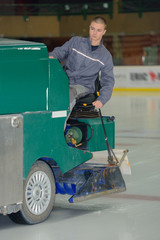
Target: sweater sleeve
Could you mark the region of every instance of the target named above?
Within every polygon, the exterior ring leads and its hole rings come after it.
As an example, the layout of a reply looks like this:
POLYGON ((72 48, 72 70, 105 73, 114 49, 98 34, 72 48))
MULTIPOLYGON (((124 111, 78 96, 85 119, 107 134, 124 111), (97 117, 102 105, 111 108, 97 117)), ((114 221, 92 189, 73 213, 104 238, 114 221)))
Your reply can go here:
POLYGON ((68 56, 70 52, 70 48, 73 42, 73 38, 70 39, 70 40, 65 43, 60 47, 58 47, 54 48, 54 50, 48 54, 50 55, 48 56, 54 56, 52 57, 56 58, 61 62, 65 60, 68 56))
POLYGON ((111 98, 114 85, 115 82, 113 72, 113 63, 111 55, 109 55, 108 59, 105 65, 104 66, 101 70, 100 84, 101 88, 99 93, 100 93, 98 98, 96 99, 100 101, 101 101, 103 105, 111 98))

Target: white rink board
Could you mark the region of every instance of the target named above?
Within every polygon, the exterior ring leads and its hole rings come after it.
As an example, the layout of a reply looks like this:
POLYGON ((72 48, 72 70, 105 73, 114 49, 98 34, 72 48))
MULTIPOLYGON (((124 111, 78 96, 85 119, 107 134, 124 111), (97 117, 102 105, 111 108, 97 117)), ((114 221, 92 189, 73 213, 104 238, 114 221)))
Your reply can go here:
POLYGON ((115 88, 136 88, 149 89, 160 88, 160 67, 158 66, 115 66, 114 68, 115 84, 115 88))

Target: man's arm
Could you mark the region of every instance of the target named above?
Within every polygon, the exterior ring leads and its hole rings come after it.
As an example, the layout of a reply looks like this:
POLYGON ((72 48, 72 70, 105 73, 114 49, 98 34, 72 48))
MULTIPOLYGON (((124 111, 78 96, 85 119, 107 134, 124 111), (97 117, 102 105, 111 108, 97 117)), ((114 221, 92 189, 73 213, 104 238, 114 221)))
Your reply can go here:
POLYGON ((56 47, 53 51, 49 53, 49 58, 56 58, 61 62, 62 62, 68 57, 70 50, 70 46, 72 45, 73 39, 72 37, 71 39, 64 44, 60 47, 56 47))
POLYGON ((101 71, 101 75, 100 82, 101 88, 99 94, 99 98, 98 96, 97 100, 92 103, 95 107, 100 108, 111 98, 114 85, 115 82, 113 72, 113 64, 111 55, 110 55, 106 64, 102 69, 101 71))

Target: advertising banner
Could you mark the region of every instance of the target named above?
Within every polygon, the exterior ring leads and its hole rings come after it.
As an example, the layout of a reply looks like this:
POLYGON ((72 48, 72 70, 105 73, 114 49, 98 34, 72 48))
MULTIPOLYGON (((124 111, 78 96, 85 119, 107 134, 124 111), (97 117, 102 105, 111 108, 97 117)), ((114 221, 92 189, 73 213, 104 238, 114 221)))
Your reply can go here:
POLYGON ((115 85, 115 89, 117 89, 117 90, 121 88, 126 89, 131 89, 150 90, 155 90, 160 91, 160 66, 116 66, 114 67, 115 85))

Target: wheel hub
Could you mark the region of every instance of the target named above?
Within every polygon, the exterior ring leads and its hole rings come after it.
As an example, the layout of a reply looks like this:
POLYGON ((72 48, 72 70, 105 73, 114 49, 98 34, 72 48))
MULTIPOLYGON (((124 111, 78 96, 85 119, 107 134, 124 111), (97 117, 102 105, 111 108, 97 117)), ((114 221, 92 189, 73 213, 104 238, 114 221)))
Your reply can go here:
POLYGON ((39 185, 34 188, 36 189, 33 189, 33 197, 35 201, 40 201, 42 197, 42 191, 43 191, 40 185, 39 185))

